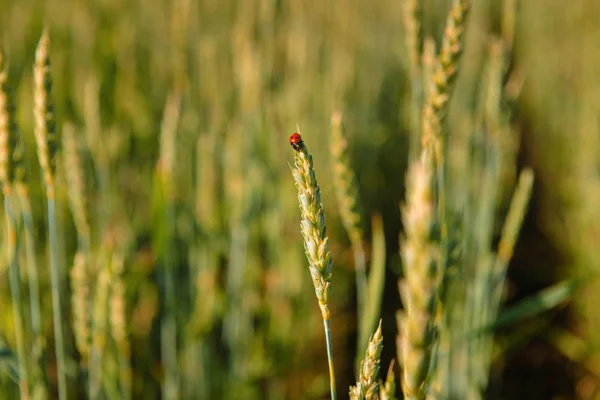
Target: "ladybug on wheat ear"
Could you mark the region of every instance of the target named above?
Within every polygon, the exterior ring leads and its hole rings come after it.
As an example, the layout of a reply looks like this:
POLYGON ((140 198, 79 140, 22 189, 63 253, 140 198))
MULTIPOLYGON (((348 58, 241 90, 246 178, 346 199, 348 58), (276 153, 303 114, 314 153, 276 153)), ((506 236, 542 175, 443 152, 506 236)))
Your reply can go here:
POLYGON ((299 133, 294 133, 290 136, 289 140, 290 144, 294 150, 299 151, 300 151, 301 148, 303 143, 301 136, 299 133))

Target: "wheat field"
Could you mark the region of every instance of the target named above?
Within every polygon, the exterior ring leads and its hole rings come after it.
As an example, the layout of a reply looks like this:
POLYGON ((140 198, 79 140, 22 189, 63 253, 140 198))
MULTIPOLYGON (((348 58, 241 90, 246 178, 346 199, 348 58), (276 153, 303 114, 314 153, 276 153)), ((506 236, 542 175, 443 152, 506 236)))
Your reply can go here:
POLYGON ((0 0, 0 179, 4 209, 0 216, 0 399, 416 399, 600 399, 600 312, 598 307, 600 252, 600 5, 590 0, 567 3, 556 0, 334 0, 327 2, 259 0, 236 1, 0 0))

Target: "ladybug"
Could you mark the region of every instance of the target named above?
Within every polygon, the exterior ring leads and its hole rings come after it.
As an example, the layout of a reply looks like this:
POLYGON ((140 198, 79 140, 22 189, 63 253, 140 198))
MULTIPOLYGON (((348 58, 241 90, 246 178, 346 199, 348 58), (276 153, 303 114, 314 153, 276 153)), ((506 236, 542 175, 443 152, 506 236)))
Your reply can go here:
POLYGON ((290 144, 294 150, 299 151, 300 151, 301 147, 303 144, 303 142, 300 134, 298 133, 294 133, 290 136, 289 140, 290 144))

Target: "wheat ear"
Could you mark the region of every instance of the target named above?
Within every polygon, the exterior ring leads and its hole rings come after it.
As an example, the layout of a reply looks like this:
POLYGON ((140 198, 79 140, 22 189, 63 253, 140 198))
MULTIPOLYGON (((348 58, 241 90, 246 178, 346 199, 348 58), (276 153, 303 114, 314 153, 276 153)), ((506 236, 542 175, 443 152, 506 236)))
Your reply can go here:
POLYGON ((429 86, 429 92, 423 112, 422 127, 422 144, 432 143, 436 151, 436 156, 441 157, 441 149, 443 145, 441 135, 442 130, 441 126, 447 111, 449 101, 458 69, 458 64, 462 53, 466 21, 470 8, 470 0, 454 0, 453 4, 448 16, 442 42, 442 46, 436 62, 429 86))
POLYGON ((12 184, 14 180, 15 163, 12 158, 18 139, 18 135, 14 118, 14 109, 7 85, 8 77, 7 69, 4 63, 4 55, 0 48, 0 179, 4 196, 4 204, 6 216, 6 229, 7 249, 6 254, 8 258, 10 287, 12 300, 14 327, 17 348, 19 371, 19 386, 21 399, 29 399, 29 371, 25 348, 25 331, 22 315, 21 282, 18 249, 17 220, 12 201, 12 184))
POLYGON ((380 391, 380 400, 396 400, 396 385, 394 371, 393 366, 394 368, 394 359, 390 364, 386 378, 385 383, 380 383, 381 388, 380 391))
POLYGON ((401 248, 404 273, 404 280, 400 282, 399 288, 405 311, 399 317, 399 331, 398 350, 403 369, 402 383, 405 397, 409 399, 424 399, 427 393, 431 362, 435 351, 436 335, 436 326, 437 296, 442 274, 440 263, 441 252, 438 240, 434 237, 436 230, 436 208, 434 198, 435 179, 434 174, 433 158, 430 151, 423 151, 420 157, 409 168, 407 179, 407 201, 402 213, 405 235, 401 248))
MULTIPOLYGON (((332 157, 333 180, 343 225, 350 239, 355 261, 355 274, 357 290, 358 304, 359 326, 362 326, 361 322, 364 316, 367 293, 367 279, 365 255, 362 242, 362 223, 358 205, 359 201, 356 178, 350 166, 348 150, 348 143, 341 130, 341 117, 340 113, 333 113, 331 122, 330 153, 332 157)), ((364 350, 359 342, 360 353, 364 350)), ((365 339, 369 336, 367 332, 365 339)))
POLYGON ((37 153, 46 188, 48 211, 48 233, 50 253, 50 266, 54 332, 55 336, 55 346, 57 361, 57 377, 60 400, 67 399, 67 386, 65 366, 65 351, 62 324, 63 320, 61 297, 61 281, 58 249, 58 229, 57 222, 54 178, 56 170, 56 155, 58 151, 58 144, 56 136, 56 126, 54 108, 51 96, 52 83, 49 53, 50 46, 49 32, 45 29, 38 44, 35 56, 34 73, 34 102, 35 136, 37 144, 37 153))
POLYGON ((379 393, 380 385, 379 380, 380 362, 380 358, 383 346, 383 339, 381 329, 381 319, 378 328, 369 341, 364 359, 361 362, 359 378, 356 386, 350 388, 350 400, 374 400, 379 399, 379 393))
MULTIPOLYGON (((26 181, 26 171, 23 164, 23 145, 15 117, 16 113, 8 80, 8 70, 4 55, 0 48, 0 180, 3 184, 6 200, 10 202, 7 214, 7 223, 14 223, 9 219, 18 217, 13 214, 14 198, 10 199, 12 190, 16 192, 20 205, 20 212, 24 222, 27 274, 29 290, 31 327, 33 344, 30 349, 34 361, 31 366, 30 380, 31 384, 30 390, 34 395, 47 396, 47 384, 45 372, 44 349, 41 318, 41 307, 34 235, 33 219, 26 181)), ((15 292, 12 298, 17 298, 21 295, 15 292)), ((17 320, 15 324, 17 328, 20 324, 17 320)), ((14 279, 20 281, 19 276, 14 279)))
POLYGON ((332 262, 326 230, 325 217, 320 195, 320 188, 317 182, 312 157, 303 141, 300 141, 294 155, 294 166, 292 166, 292 172, 298 192, 299 207, 301 212, 301 231, 304 238, 305 251, 309 264, 309 269, 313 282, 317 299, 321 310, 325 331, 329 364, 331 396, 332 400, 336 399, 335 379, 331 338, 329 301, 331 293, 332 262))

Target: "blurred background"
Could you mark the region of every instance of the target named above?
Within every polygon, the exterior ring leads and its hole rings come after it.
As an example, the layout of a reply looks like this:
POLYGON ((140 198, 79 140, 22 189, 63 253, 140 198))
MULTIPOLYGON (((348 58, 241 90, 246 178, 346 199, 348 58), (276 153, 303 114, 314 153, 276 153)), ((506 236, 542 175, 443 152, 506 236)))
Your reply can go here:
MULTIPOLYGON (((44 200, 33 134, 32 68, 36 46, 45 25, 51 38, 53 90, 59 133, 66 127, 74 132, 81 161, 92 249, 124 261, 115 278, 124 286, 125 328, 130 353, 132 398, 158 399, 164 370, 161 360, 159 320, 167 311, 175 314, 183 398, 325 398, 328 394, 327 362, 322 324, 304 254, 296 192, 289 165, 294 157, 287 140, 298 124, 312 155, 325 209, 333 259, 332 327, 338 391, 343 399, 353 381, 357 333, 353 254, 342 224, 333 188, 329 138, 331 114, 338 111, 349 143, 351 166, 357 178, 368 263, 371 259, 371 218, 381 215, 386 247, 386 278, 381 309, 384 341, 382 372, 395 356, 396 314, 401 305, 396 284, 401 274, 399 242, 410 137, 410 77, 401 0, 360 1, 196 0, 148 1, 0 0, 0 43, 5 50, 31 184, 50 387, 54 390, 55 378, 44 200), (176 306, 165 306, 162 268, 165 264, 174 271, 176 306)), ((532 167, 536 177, 532 200, 509 268, 505 301, 508 307, 558 282, 592 274, 600 265, 600 3, 593 1, 526 0, 518 3, 509 72, 518 87, 511 120, 510 150, 496 212, 502 222, 520 168, 532 167)), ((487 399, 590 399, 596 396, 599 374, 600 284, 593 278, 558 307, 519 320, 495 333, 499 349, 494 355, 487 399)), ((449 112, 450 154, 460 172, 466 149, 476 146, 470 122, 480 106, 477 95, 491 38, 500 32, 503 1, 474 1, 458 81, 449 112)), ((64 286, 65 329, 68 352, 68 377, 73 398, 83 397, 82 356, 75 346, 71 300, 74 284, 67 279, 79 244, 69 205, 65 171, 73 167, 60 155, 57 179, 64 286)), ((0 342, 14 349, 11 301, 5 263, 0 272, 0 342)), ((425 0, 423 29, 439 46, 450 1, 425 0)), ((107 340, 103 370, 106 377, 118 376, 119 345, 107 340)), ((2 398, 16 398, 17 386, 4 374, 0 380, 2 398)), ((108 399, 124 381, 107 379, 101 384, 108 399)), ((493 232, 491 247, 498 243, 500 225, 493 232)), ((114 301, 101 306, 111 314, 114 301)))

